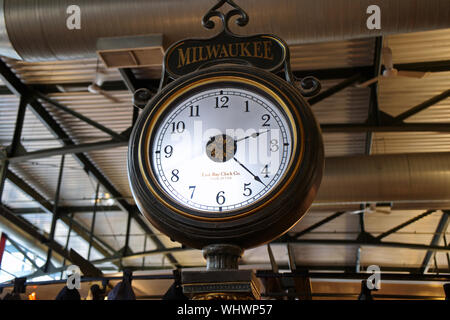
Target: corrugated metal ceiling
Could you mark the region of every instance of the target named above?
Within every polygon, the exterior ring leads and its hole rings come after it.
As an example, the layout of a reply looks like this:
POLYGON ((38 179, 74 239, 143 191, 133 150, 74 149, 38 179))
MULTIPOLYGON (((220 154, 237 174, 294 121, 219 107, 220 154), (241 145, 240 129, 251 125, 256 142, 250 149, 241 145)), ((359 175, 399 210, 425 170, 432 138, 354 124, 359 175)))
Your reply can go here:
MULTIPOLYGON (((374 49, 373 38, 329 43, 307 44, 291 48, 294 70, 306 70, 368 66, 373 63, 374 49)), ((434 73, 421 80, 404 78, 382 79, 379 83, 379 104, 382 111, 394 116, 450 88, 450 72, 434 73)), ((122 102, 115 104, 101 96, 88 93, 87 88, 82 92, 74 92, 51 94, 51 98, 118 132, 124 131, 131 125, 132 111, 130 94, 124 90, 113 93, 122 102)), ((30 63, 7 60, 16 74, 28 84, 88 83, 95 80, 97 69, 103 67, 95 60, 36 63, 30 63)), ((442 30, 389 36, 384 41, 392 48, 394 63, 403 63, 450 60, 450 30, 442 30)), ((367 119, 370 89, 349 88, 313 106, 314 112, 321 123, 362 123, 367 119)), ((450 151, 450 135, 430 132, 412 133, 374 133, 372 153, 394 153, 450 151)), ((11 170, 24 179, 51 202, 55 193, 60 161, 59 156, 11 165, 11 170)), ((95 182, 86 175, 73 157, 67 155, 62 196, 62 205, 90 205, 95 193, 95 182)), ((132 202, 126 171, 126 147, 88 153, 89 157, 128 201, 132 202)), ((299 245, 295 251, 298 264, 334 264, 353 265, 355 260, 356 248, 350 246, 334 247, 314 245, 299 245)), ((422 262, 424 252, 399 249, 367 248, 363 247, 361 259, 364 265, 375 263, 386 265, 417 266, 422 262)), ((96 233, 102 240, 118 250, 124 246, 127 216, 120 212, 100 212, 97 216, 96 233)), ((56 140, 31 112, 27 111, 21 144, 29 151, 62 146, 61 141, 56 140)), ((326 133, 324 137, 326 156, 341 156, 365 153, 365 134, 326 133)), ((77 143, 91 142, 109 138, 106 134, 44 103, 47 109, 77 143)), ((348 214, 318 229, 306 238, 354 239, 359 231, 358 216, 348 214)), ((389 237, 393 241, 428 244, 439 220, 438 212, 389 237)), ((13 134, 18 102, 16 97, 4 95, 0 99, 0 140, 2 145, 8 145, 13 134)), ((366 218, 366 230, 375 234, 386 230, 420 213, 416 211, 394 211, 388 215, 377 213, 368 214, 366 218)), ((450 117, 450 101, 448 99, 412 117, 407 122, 447 122, 450 117)), ((146 239, 140 227, 133 225, 129 246, 136 252, 155 249, 153 242, 146 239)), ((246 251, 244 263, 269 263, 266 248, 262 247, 246 251)), ((184 265, 198 265, 204 262, 200 252, 188 251, 172 254, 184 265)), ((331 212, 319 212, 315 210, 304 218, 292 231, 299 231, 328 216, 331 212)), ((274 245, 273 249, 279 263, 288 263, 285 245, 274 245)), ((159 78, 160 69, 142 69, 135 71, 138 77, 159 78)), ((78 214, 76 219, 87 228, 90 228, 91 214, 78 214)), ((158 255, 145 258, 145 265, 160 265, 163 256, 158 255)), ((166 247, 180 246, 154 230, 166 247)), ((121 80, 117 70, 107 70, 107 80, 121 80)), ((324 90, 343 80, 323 80, 324 90)), ((134 259, 126 264, 142 265, 142 259, 134 259)), ((446 262, 443 256, 438 254, 438 264, 444 266, 446 262)))

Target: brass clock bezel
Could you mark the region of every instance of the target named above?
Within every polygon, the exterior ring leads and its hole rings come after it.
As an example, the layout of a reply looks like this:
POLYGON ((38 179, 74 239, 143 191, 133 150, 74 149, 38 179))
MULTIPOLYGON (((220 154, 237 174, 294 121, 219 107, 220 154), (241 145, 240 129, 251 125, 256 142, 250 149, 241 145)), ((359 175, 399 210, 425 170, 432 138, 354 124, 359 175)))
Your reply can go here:
POLYGON ((213 75, 210 77, 193 82, 187 86, 181 86, 171 93, 169 98, 160 105, 155 105, 154 110, 147 118, 144 125, 145 130, 141 133, 139 141, 139 152, 143 154, 139 159, 139 168, 147 186, 152 193, 157 199, 176 212, 189 218, 206 221, 220 221, 236 219, 243 217, 261 209, 279 196, 286 188, 299 168, 303 158, 304 142, 302 138, 304 134, 301 122, 299 128, 300 135, 297 134, 297 127, 293 119, 294 115, 300 121, 300 117, 296 108, 288 97, 284 96, 284 100, 272 90, 263 84, 265 80, 258 82, 249 79, 245 77, 213 75), (181 203, 177 203, 186 210, 183 210, 172 204, 174 201, 161 186, 155 174, 151 164, 151 140, 153 133, 157 130, 156 126, 160 121, 166 110, 174 107, 173 104, 177 99, 192 90, 199 87, 206 87, 211 84, 220 84, 229 82, 240 83, 259 88, 277 101, 278 105, 282 107, 284 113, 287 117, 289 128, 291 130, 293 147, 291 151, 291 158, 290 158, 283 175, 272 189, 254 203, 248 205, 237 210, 227 211, 225 216, 219 216, 217 212, 214 212, 215 217, 206 217, 204 212, 190 208, 181 203), (161 197, 160 193, 156 192, 153 186, 154 184, 166 197, 161 197), (298 147, 300 149, 300 153, 297 159, 293 159, 298 147), (292 173, 285 182, 286 174, 290 172, 292 173), (197 211, 200 215, 189 213, 197 211), (291 110, 286 104, 286 102, 290 103, 291 110), (285 183, 279 189, 278 186, 283 182, 285 183), (289 169, 294 165, 294 172, 289 169), (153 181, 153 185, 149 182, 149 178, 153 181), (237 211, 241 213, 237 214, 232 214, 237 211), (252 210, 245 210, 250 207, 252 210), (277 192, 273 194, 275 188, 277 192), (294 114, 290 113, 293 109, 294 114))

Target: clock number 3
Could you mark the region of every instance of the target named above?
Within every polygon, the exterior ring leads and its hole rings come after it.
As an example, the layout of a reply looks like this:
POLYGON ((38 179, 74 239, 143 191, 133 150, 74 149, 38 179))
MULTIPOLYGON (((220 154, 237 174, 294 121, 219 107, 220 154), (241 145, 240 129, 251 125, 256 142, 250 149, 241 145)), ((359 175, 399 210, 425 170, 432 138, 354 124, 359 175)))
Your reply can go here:
POLYGON ((277 152, 279 149, 278 140, 274 139, 273 138, 270 142, 270 150, 273 152, 277 152))

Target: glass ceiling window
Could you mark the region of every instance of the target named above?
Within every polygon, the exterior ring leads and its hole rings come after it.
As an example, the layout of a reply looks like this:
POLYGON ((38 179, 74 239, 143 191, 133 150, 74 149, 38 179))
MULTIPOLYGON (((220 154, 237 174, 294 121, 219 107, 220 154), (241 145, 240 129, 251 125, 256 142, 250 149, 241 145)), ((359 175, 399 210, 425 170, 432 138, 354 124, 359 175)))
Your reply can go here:
MULTIPOLYGON (((7 239, 0 267, 0 283, 8 281, 18 277, 28 276, 32 274, 45 264, 45 259, 41 256, 14 241, 7 239)), ((60 277, 56 274, 51 276, 45 276, 45 280, 56 280, 60 277)))
POLYGON ((28 196, 15 186, 10 181, 6 180, 5 183, 4 190, 2 196, 2 204, 3 204, 11 208, 32 208, 39 207, 38 203, 28 196))

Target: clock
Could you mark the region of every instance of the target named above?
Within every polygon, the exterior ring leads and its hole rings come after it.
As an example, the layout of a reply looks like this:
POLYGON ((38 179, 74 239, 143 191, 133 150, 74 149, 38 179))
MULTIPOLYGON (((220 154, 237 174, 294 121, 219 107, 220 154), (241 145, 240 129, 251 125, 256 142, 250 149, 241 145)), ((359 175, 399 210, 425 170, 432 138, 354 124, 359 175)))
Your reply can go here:
POLYGON ((131 135, 128 159, 128 170, 131 189, 135 200, 140 210, 153 225, 173 239, 193 248, 200 248, 212 244, 233 244, 245 249, 273 240, 289 230, 306 213, 314 198, 321 180, 324 162, 323 145, 319 127, 308 105, 295 87, 274 74, 254 67, 235 65, 225 65, 206 68, 178 78, 160 91, 145 107, 138 120, 131 135))

